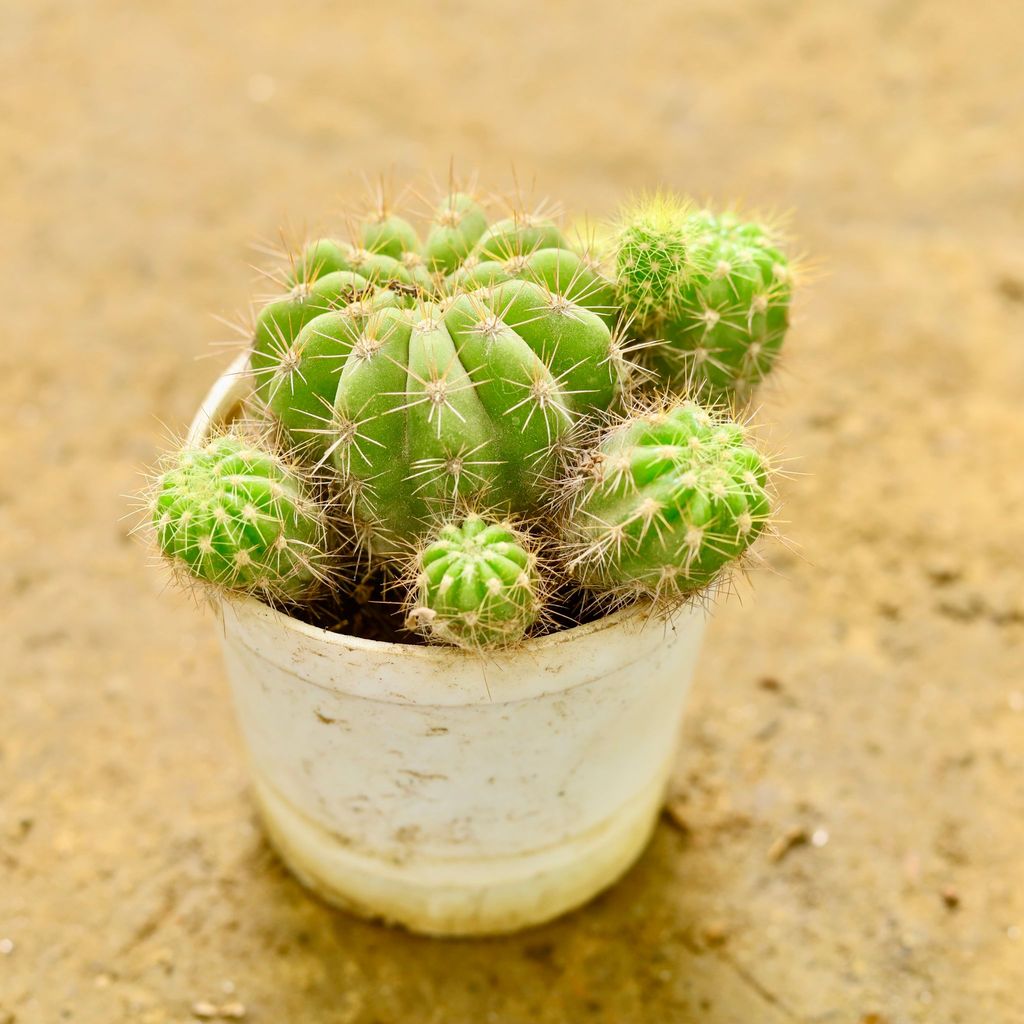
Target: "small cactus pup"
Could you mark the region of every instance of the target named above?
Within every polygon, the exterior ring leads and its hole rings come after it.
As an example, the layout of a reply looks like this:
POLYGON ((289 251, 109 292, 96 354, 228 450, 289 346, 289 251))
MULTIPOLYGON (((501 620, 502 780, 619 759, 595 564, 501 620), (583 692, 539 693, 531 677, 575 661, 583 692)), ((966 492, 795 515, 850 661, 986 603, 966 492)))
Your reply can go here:
POLYGON ((675 390, 688 390, 707 401, 746 400, 775 364, 788 326, 792 286, 790 263, 780 249, 776 231, 766 224, 743 220, 735 214, 692 209, 685 201, 661 195, 640 201, 622 215, 614 247, 619 301, 625 315, 633 317, 640 336, 660 343, 645 349, 645 362, 660 377, 661 383, 675 390))
POLYGON ((571 577, 583 588, 619 603, 639 597, 653 598, 670 609, 692 593, 708 587, 749 548, 771 519, 768 460, 752 445, 742 424, 716 416, 689 400, 657 410, 625 418, 606 429, 598 444, 583 455, 575 474, 561 484, 569 488, 560 539, 563 560, 571 577))
POLYGON ((613 248, 617 295, 623 314, 631 318, 636 331, 649 332, 680 312, 684 289, 698 271, 695 255, 694 234, 690 219, 692 207, 688 201, 669 193, 659 193, 642 198, 622 211, 614 231, 613 248))
POLYGON ((475 651, 507 648, 518 643, 541 616, 544 604, 542 577, 532 539, 507 521, 471 514, 440 526, 430 535, 415 560, 416 584, 407 606, 407 626, 433 642, 449 644, 475 651))
POLYGON ((315 499, 308 480, 274 453, 237 433, 225 433, 197 447, 185 447, 169 456, 163 469, 152 484, 151 513, 160 551, 186 579, 274 601, 296 603, 312 595, 327 578, 326 512, 315 499))

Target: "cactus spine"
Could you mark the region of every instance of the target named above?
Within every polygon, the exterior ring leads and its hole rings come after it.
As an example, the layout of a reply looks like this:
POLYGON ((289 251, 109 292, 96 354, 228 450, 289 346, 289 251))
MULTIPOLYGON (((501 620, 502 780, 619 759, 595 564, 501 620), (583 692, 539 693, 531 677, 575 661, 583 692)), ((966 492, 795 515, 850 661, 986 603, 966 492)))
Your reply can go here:
POLYGON ((787 328, 791 285, 789 263, 779 248, 773 231, 764 224, 743 221, 731 213, 717 215, 705 210, 695 211, 679 200, 658 196, 640 202, 622 216, 616 240, 616 263, 619 300, 625 313, 634 318, 641 336, 660 342, 646 350, 645 361, 667 385, 715 402, 734 397, 744 401, 774 365, 787 328))
POLYGON ((154 482, 151 512, 159 546, 172 565, 195 579, 224 588, 282 601, 296 601, 310 595, 326 577, 325 517, 303 477, 274 454, 233 433, 215 437, 200 448, 181 449, 154 482))
POLYGON ((672 603, 713 583, 726 566, 741 556, 764 528, 771 514, 767 461, 749 442, 742 425, 710 414, 688 400, 657 411, 626 418, 607 430, 598 445, 584 457, 575 477, 568 480, 569 498, 560 539, 564 560, 570 574, 582 587, 614 598, 651 597, 672 603))
POLYGON ((434 642, 448 643, 471 650, 507 647, 520 641, 540 616, 543 608, 542 581, 531 539, 509 523, 473 514, 442 526, 434 532, 416 559, 416 585, 407 608, 407 624, 434 642))

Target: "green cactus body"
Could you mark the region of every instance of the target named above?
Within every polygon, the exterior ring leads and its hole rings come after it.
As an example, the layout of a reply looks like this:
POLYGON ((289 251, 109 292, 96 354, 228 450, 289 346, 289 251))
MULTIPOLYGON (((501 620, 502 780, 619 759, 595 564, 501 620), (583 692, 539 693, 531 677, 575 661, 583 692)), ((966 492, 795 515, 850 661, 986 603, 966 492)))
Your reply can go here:
POLYGON ((435 531, 418 557, 415 596, 407 617, 408 624, 432 640, 474 650, 507 647, 520 641, 539 617, 542 609, 541 580, 528 538, 506 522, 495 522, 472 514, 459 523, 450 523, 435 531))
POLYGON ((450 293, 492 286, 512 280, 527 280, 541 285, 553 293, 562 295, 574 303, 599 315, 612 327, 618 318, 614 284, 598 268, 570 249, 544 248, 525 255, 516 255, 500 261, 492 259, 468 262, 447 278, 446 289, 450 293))
POLYGON ((330 310, 361 300, 371 286, 367 279, 348 270, 331 271, 311 281, 298 281, 288 293, 264 306, 257 317, 251 352, 250 363, 257 382, 257 396, 267 402, 273 389, 273 378, 287 372, 294 361, 293 344, 303 328, 315 318, 330 310))
POLYGON ((434 222, 430 228, 423 249, 423 256, 428 270, 444 275, 453 272, 461 265, 487 229, 487 217, 482 207, 470 196, 464 193, 454 192, 445 198, 436 211, 434 222))
POLYGON ((525 513, 537 507, 566 435, 581 415, 610 407, 620 391, 622 370, 607 325, 596 315, 532 283, 519 281, 434 303, 422 303, 416 310, 386 309, 371 317, 348 355, 337 387, 332 458, 351 497, 353 516, 373 554, 384 557, 401 552, 404 539, 425 529, 435 509, 458 499, 474 499, 505 513, 525 513))
POLYGON ((470 259, 445 279, 445 292, 452 295, 489 287, 515 279, 517 275, 507 268, 505 261, 470 259))
POLYGON ((390 288, 410 299, 407 304, 412 305, 412 297, 431 292, 435 286, 434 280, 423 265, 419 255, 411 251, 405 253, 403 258, 396 258, 384 253, 378 253, 363 249, 353 249, 349 255, 349 269, 365 278, 376 287, 390 288))
MULTIPOLYGON (((415 311, 443 300, 447 307, 461 295, 483 290, 509 304, 509 310, 495 304, 488 315, 515 318, 514 329, 530 336, 527 345, 543 350, 542 359, 552 363, 554 394, 570 389, 566 405, 570 419, 579 407, 600 408, 618 384, 618 369, 609 361, 596 371, 590 356, 596 344, 603 347, 601 359, 609 359, 607 340, 595 333, 594 313, 613 325, 611 286, 588 261, 567 249, 552 248, 565 240, 553 222, 531 215, 517 215, 488 227, 482 207, 464 193, 453 193, 440 206, 422 247, 411 224, 396 215, 380 216, 361 225, 358 247, 321 237, 306 245, 295 266, 293 288, 267 305, 257 319, 251 362, 257 381, 257 397, 284 427, 290 443, 315 460, 323 459, 333 443, 327 429, 344 366, 371 313, 390 307, 411 310, 410 325, 419 318, 415 311), (514 281, 530 282, 527 288, 509 290, 504 286, 514 281), (570 382, 561 379, 582 359, 570 382), (562 357, 562 353, 578 353, 575 361, 562 357)), ((527 436, 543 423, 550 432, 559 402, 553 398, 543 417, 530 418, 527 436)), ((484 444, 484 433, 507 435, 507 430, 467 431, 484 444)), ((418 499, 406 511, 423 512, 418 499)), ((508 451, 493 455, 510 462, 508 451)), ((484 307, 490 299, 485 297, 475 304, 484 307)), ((507 499, 513 481, 501 493, 507 499)), ((535 487, 528 486, 528 502, 535 487)))
POLYGON ((625 314, 632 317, 641 336, 660 343, 645 349, 645 361, 669 387, 692 391, 705 400, 745 399, 773 366, 787 330, 791 285, 788 264, 767 226, 741 220, 731 213, 716 215, 708 211, 693 212, 684 202, 660 196, 642 202, 624 216, 616 241, 618 299, 625 314))
POLYGON ((617 299, 623 313, 631 319, 637 332, 644 333, 658 326, 679 310, 681 292, 699 267, 695 261, 689 203, 669 194, 658 194, 641 200, 622 213, 614 241, 617 299))
POLYGON ((661 333, 666 344, 650 349, 651 366, 672 381, 691 383, 702 396, 715 400, 734 394, 745 399, 773 367, 787 330, 791 285, 787 260, 774 243, 768 230, 760 224, 741 221, 732 214, 714 215, 704 211, 690 218, 694 249, 702 271, 688 279, 681 288, 675 310, 666 316, 661 333))
POLYGON ((360 230, 361 247, 372 253, 383 255, 399 260, 408 252, 415 253, 419 251, 419 239, 415 229, 405 218, 392 214, 383 214, 363 223, 360 230))
POLYGON ((339 309, 316 316, 303 327, 290 345, 275 354, 276 361, 264 387, 264 398, 270 410, 285 428, 292 446, 313 460, 321 459, 333 440, 331 425, 334 402, 343 366, 372 313, 383 309, 400 307, 401 299, 389 290, 369 290, 363 299, 351 302, 339 309))
POLYGON ((541 249, 554 248, 568 248, 568 243, 558 226, 551 220, 529 214, 520 214, 494 222, 481 236, 473 251, 479 259, 502 261, 518 256, 526 256, 541 249))
POLYGON ((156 481, 152 510, 159 546, 166 557, 193 577, 221 587, 280 600, 298 600, 308 595, 324 575, 324 518, 303 480, 276 456, 233 434, 216 437, 199 448, 184 448, 156 481))
POLYGON ((293 267, 291 284, 311 282, 335 272, 351 269, 350 256, 353 246, 330 238, 319 238, 306 243, 293 267))
POLYGON ((599 268, 585 257, 565 248, 542 248, 526 257, 521 271, 515 275, 542 284, 553 293, 563 295, 571 301, 600 315, 610 326, 614 326, 619 311, 613 282, 602 274, 599 268))
POLYGON ((673 601, 711 584, 726 566, 737 559, 761 532, 769 518, 768 469, 764 458, 746 441, 744 428, 735 422, 716 418, 690 401, 661 412, 629 418, 607 432, 598 447, 584 459, 563 525, 562 547, 570 573, 584 588, 614 597, 650 596, 673 601))

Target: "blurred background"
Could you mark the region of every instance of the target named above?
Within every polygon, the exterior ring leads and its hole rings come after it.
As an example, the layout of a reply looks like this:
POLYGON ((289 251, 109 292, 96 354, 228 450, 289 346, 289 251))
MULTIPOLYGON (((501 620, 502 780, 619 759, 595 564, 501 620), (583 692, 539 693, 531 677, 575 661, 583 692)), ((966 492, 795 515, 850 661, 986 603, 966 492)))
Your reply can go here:
POLYGON ((1024 85, 1019 4, 977 1, 539 3, 535 0, 245 3, 9 0, 0 10, 0 310, 0 675, 0 1024, 180 1024, 213 1003, 255 1023, 382 1024, 649 1022, 880 1024, 1024 1021, 1024 583, 1019 546, 1024 523, 1024 242, 1024 85), (774 570, 717 611, 697 678, 669 808, 648 852, 618 888, 562 922, 502 941, 433 943, 359 922, 310 900, 282 869, 257 831, 211 618, 164 586, 120 518, 168 429, 182 429, 228 355, 211 346, 259 287, 252 243, 286 228, 329 226, 379 173, 421 186, 446 179, 450 161, 496 191, 520 183, 601 220, 631 191, 663 185, 716 201, 791 212, 790 229, 819 271, 801 292, 780 378, 765 391, 762 413, 799 474, 786 484, 785 532, 797 546, 764 549, 774 570))

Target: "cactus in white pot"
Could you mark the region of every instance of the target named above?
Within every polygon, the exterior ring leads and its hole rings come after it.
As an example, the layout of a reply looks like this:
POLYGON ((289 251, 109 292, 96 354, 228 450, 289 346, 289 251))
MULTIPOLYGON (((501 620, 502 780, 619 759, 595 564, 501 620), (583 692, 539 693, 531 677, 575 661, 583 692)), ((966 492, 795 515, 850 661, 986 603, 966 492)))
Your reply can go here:
POLYGON ((223 587, 294 605, 313 595, 357 549, 390 583, 396 609, 403 603, 410 636, 477 650, 507 648, 566 622, 539 613, 547 594, 579 592, 581 609, 594 594, 614 604, 653 599, 666 609, 711 586, 737 563, 771 520, 770 465, 751 443, 748 429, 709 403, 745 398, 773 364, 787 324, 791 285, 788 265, 769 229, 662 194, 627 207, 614 225, 606 255, 573 246, 552 219, 519 209, 492 223, 479 199, 455 188, 440 200, 423 232, 383 205, 358 224, 353 240, 313 239, 288 263, 288 291, 266 303, 256 318, 249 358, 255 415, 263 423, 263 450, 229 435, 174 456, 156 492, 152 515, 161 549, 179 570, 223 587), (410 561, 417 567, 411 583, 400 582, 410 561), (626 358, 635 346, 642 368, 626 358), (310 486, 313 472, 329 482, 310 486))
POLYGON ((640 853, 658 817, 703 624, 703 605, 771 527, 773 512, 772 466, 739 409, 774 362, 787 320, 791 285, 787 262, 770 231, 666 196, 627 208, 602 248, 575 245, 543 209, 492 218, 479 196, 455 187, 437 202, 424 226, 379 203, 346 239, 314 237, 275 275, 283 290, 257 312, 246 351, 205 400, 186 446, 165 458, 148 493, 149 522, 174 574, 213 594, 223 622, 222 640, 258 802, 274 844, 303 881, 333 903, 434 935, 490 934, 536 924, 580 904, 616 879, 640 853))

